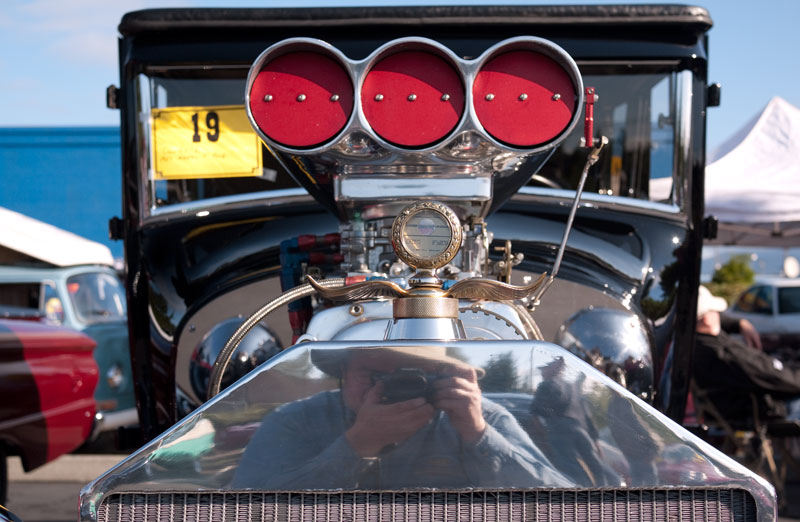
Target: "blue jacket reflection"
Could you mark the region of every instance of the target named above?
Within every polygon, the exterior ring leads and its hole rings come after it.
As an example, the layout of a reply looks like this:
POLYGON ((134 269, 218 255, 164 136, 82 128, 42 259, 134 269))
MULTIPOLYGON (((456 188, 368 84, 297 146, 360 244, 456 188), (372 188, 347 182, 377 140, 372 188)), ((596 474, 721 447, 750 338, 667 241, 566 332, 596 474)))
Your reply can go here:
POLYGON ((475 444, 464 445, 444 412, 438 412, 431 422, 406 441, 374 458, 361 458, 349 445, 344 434, 352 422, 352 415, 345 407, 337 390, 318 394, 306 399, 286 404, 267 415, 248 445, 233 479, 232 487, 238 489, 295 490, 381 489, 386 490, 426 488, 497 488, 566 487, 571 484, 555 470, 510 413, 502 407, 484 398, 481 405, 488 428, 475 444))

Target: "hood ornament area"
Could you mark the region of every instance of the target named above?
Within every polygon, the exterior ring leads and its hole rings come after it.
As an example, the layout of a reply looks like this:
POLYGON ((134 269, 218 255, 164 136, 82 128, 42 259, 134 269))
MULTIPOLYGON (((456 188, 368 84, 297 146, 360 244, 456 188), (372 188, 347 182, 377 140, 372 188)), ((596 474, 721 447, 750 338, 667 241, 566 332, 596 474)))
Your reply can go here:
POLYGON ((507 301, 527 298, 534 294, 545 281, 545 274, 527 286, 516 286, 487 278, 472 278, 460 280, 445 290, 443 281, 436 276, 436 271, 450 262, 458 252, 462 242, 463 232, 459 218, 451 208, 437 201, 423 201, 404 207, 394 221, 391 233, 392 245, 399 259, 417 271, 409 280, 409 289, 404 288, 394 282, 377 279, 335 288, 325 288, 311 276, 307 276, 307 281, 323 299, 341 302, 378 298, 417 298, 440 299, 444 298, 507 301))

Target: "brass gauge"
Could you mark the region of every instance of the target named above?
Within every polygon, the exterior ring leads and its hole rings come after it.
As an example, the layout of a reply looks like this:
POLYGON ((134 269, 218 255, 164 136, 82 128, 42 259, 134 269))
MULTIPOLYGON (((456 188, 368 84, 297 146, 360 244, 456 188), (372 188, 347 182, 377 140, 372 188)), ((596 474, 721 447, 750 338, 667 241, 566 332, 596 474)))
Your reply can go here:
POLYGON ((393 247, 399 258, 414 269, 435 270, 449 263, 460 248, 462 239, 462 228, 458 217, 453 210, 441 203, 430 201, 414 203, 402 210, 395 220, 392 227, 392 241, 393 247))

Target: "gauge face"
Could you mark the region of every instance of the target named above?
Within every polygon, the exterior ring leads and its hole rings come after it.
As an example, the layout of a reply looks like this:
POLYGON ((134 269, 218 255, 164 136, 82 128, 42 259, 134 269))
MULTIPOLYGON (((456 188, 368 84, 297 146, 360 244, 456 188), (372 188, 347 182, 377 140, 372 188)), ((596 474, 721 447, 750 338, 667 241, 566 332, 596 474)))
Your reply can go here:
POLYGON ((442 255, 450 244, 452 232, 448 220, 440 213, 430 210, 423 210, 410 218, 405 225, 402 236, 403 244, 411 255, 424 258, 434 258, 442 255))
POLYGON ((440 203, 434 202, 421 202, 410 206, 403 210, 396 219, 393 227, 392 240, 395 250, 402 261, 415 268, 432 269, 438 268, 448 263, 458 250, 460 246, 462 233, 459 219, 451 209, 440 203))

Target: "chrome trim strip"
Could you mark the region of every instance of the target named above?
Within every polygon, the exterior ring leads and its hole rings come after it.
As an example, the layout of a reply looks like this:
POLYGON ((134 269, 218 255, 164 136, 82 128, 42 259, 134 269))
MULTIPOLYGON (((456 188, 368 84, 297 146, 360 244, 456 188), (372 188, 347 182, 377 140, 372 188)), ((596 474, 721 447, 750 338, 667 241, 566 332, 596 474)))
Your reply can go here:
POLYGON ((139 420, 137 408, 129 408, 129 409, 107 412, 99 412, 97 413, 103 417, 103 423, 99 432, 114 431, 119 427, 139 425, 139 420))
POLYGON ((490 177, 436 178, 388 177, 368 177, 356 176, 338 176, 335 181, 335 197, 337 201, 350 200, 366 200, 407 198, 438 197, 442 199, 442 194, 447 194, 447 198, 464 198, 490 200, 492 196, 492 181, 490 177), (376 197, 377 194, 386 194, 385 198, 376 197))
POLYGON ((677 77, 677 94, 675 102, 677 107, 675 128, 677 140, 674 151, 675 155, 673 170, 673 182, 672 199, 679 205, 688 207, 690 203, 687 199, 691 193, 688 184, 693 159, 691 146, 692 132, 692 116, 693 106, 692 102, 693 76, 690 71, 681 71, 677 77), (678 174, 677 180, 675 174, 678 174))
POLYGON ((295 198, 312 199, 304 188, 290 188, 267 191, 263 191, 227 196, 223 196, 211 198, 152 209, 149 218, 145 219, 145 222, 204 211, 217 211, 240 207, 246 204, 253 204, 257 203, 263 206, 272 206, 276 204, 289 204, 288 198, 295 198))

